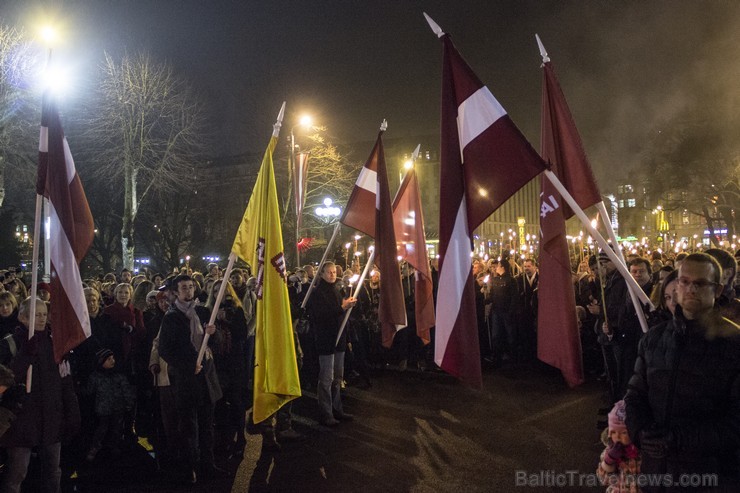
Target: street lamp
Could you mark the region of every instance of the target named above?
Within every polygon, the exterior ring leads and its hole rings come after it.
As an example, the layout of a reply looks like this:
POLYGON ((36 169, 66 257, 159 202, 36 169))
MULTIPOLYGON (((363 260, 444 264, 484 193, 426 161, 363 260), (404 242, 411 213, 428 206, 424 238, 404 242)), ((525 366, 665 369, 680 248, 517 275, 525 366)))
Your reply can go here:
MULTIPOLYGON (((308 115, 304 115, 299 119, 299 123, 291 127, 290 134, 291 144, 289 170, 288 187, 289 188, 288 193, 292 193, 291 184, 296 171, 295 152, 296 147, 294 130, 298 127, 302 127, 308 129, 312 127, 312 118, 308 115)), ((300 265, 300 250, 298 244, 300 239, 299 224, 300 206, 297 202, 295 205, 296 215, 295 243, 296 253, 296 265, 300 265)))

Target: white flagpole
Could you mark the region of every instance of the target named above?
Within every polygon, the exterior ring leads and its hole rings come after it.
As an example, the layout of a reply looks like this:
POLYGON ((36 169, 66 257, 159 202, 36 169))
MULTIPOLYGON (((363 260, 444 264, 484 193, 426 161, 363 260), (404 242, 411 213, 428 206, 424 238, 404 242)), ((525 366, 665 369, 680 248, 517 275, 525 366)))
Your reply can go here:
POLYGON ((624 264, 620 262, 619 255, 609 247, 607 240, 595 229, 586 215, 557 177, 551 170, 544 170, 545 175, 551 182, 581 221, 591 235, 601 247, 604 252, 617 267, 620 271, 628 285, 632 284, 640 294, 640 298, 645 304, 650 303, 649 299, 629 273, 624 264))
MULTIPOLYGON (((42 211, 43 196, 37 193, 36 198, 36 203, 34 229, 32 261, 32 279, 30 297, 32 301, 29 308, 28 325, 28 337, 29 341, 34 336, 35 330, 36 306, 36 296, 38 281, 38 269, 40 230, 42 211)), ((30 365, 27 372, 26 381, 26 389, 27 393, 31 393, 32 383, 32 377, 33 367, 30 365)))
MULTIPOLYGON (((231 252, 229 256, 229 260, 221 282, 217 296, 212 310, 211 311, 210 319, 208 325, 214 324, 219 309, 225 293, 226 285, 228 281, 236 259, 236 253, 231 252)), ((207 346, 210 335, 205 333, 197 358, 196 367, 201 365, 207 346)))
MULTIPOLYGON (((357 298, 365 280, 369 270, 373 263, 375 255, 375 250, 374 248, 371 254, 358 282, 353 295, 353 298, 357 298)), ((335 346, 338 344, 343 332, 345 326, 352 311, 353 307, 349 307, 345 312, 344 318, 340 327, 335 344, 335 346)))
MULTIPOLYGON (((634 285, 630 283, 626 283, 628 288, 632 302, 641 326, 643 332, 646 333, 648 329, 648 324, 639 299, 638 300, 640 293, 644 294, 644 291, 638 285, 638 293, 634 291, 634 285)), ((624 254, 619 246, 618 242, 610 221, 607 211, 603 202, 603 201, 596 204, 598 210, 601 216, 610 239, 617 250, 620 254, 619 256, 626 269, 626 263, 624 258, 624 254)), ((648 304, 650 311, 654 311, 655 307, 648 297, 648 304)))
MULTIPOLYGON (((318 268, 321 269, 335 240, 341 226, 341 222, 337 222, 334 229, 333 233, 330 239, 326 249, 323 255, 320 263, 318 268)), ((319 276, 319 272, 315 272, 315 273, 310 285, 301 305, 301 309, 304 309, 310 296, 315 288, 315 285, 319 276)))

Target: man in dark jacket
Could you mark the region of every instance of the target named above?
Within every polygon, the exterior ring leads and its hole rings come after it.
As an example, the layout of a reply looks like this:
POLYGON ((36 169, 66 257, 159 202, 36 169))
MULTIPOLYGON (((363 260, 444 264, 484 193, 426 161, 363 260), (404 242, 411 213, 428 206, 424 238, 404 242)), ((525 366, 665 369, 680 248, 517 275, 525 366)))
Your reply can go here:
POLYGON ((615 334, 620 333, 619 320, 628 297, 628 290, 625 280, 607 254, 602 251, 599 255, 599 276, 603 286, 603 305, 597 326, 601 331, 598 337, 602 347, 609 386, 611 404, 615 403, 623 397, 619 391, 619 374, 620 368, 618 361, 619 354, 615 347, 619 339, 613 341, 615 334))
POLYGON ((197 364, 198 353, 205 334, 212 335, 217 330, 214 324, 207 325, 210 316, 209 309, 195 304, 195 283, 189 275, 179 275, 171 283, 177 295, 177 299, 164 316, 159 337, 159 354, 168 364, 169 377, 174 389, 180 423, 180 431, 187 446, 188 468, 185 479, 193 483, 197 481, 196 469, 200 461, 202 476, 207 478, 215 476, 220 471, 214 464, 213 446, 214 442, 213 422, 215 402, 223 396, 216 373, 210 348, 206 352, 201 364, 197 364))
POLYGON ((321 280, 309 300, 307 305, 311 326, 315 333, 316 350, 319 356, 319 367, 318 398, 321 423, 326 426, 336 426, 340 420, 351 420, 352 416, 343 411, 340 392, 341 383, 343 379, 345 349, 347 344, 347 334, 346 327, 337 343, 337 338, 345 310, 355 305, 356 300, 352 298, 343 299, 337 285, 336 265, 332 262, 325 262, 322 266, 320 272, 321 280))
MULTIPOLYGON (((675 482, 683 474, 701 474, 706 481, 717 479, 722 491, 737 491, 738 453, 740 446, 740 327, 721 317, 715 307, 715 302, 722 292, 720 265, 711 257, 700 252, 688 256, 679 269, 677 296, 679 305, 673 319, 650 329, 640 342, 638 357, 625 399, 627 412, 626 421, 630 437, 640 448, 642 455, 641 473, 655 475, 670 474, 675 482)), ((672 491, 665 483, 657 488, 644 487, 643 491, 672 491)), ((703 484, 708 489, 713 484, 703 484)))

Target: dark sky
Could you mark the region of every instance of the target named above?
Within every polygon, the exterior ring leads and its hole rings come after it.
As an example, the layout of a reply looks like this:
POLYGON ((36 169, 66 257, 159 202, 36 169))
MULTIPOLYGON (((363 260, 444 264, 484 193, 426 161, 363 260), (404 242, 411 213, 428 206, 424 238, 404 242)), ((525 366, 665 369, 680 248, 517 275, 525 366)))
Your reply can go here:
POLYGON ((687 115, 714 120, 718 131, 739 142, 740 129, 728 123, 740 114, 740 0, 597 1, 505 0, 320 0, 316 1, 138 0, 51 0, 46 2, 0 0, 0 17, 7 23, 21 23, 30 29, 41 12, 60 11, 68 32, 68 42, 56 51, 75 65, 83 79, 100 62, 102 51, 149 49, 156 57, 170 61, 213 100, 213 111, 223 153, 262 152, 281 101, 288 101, 286 126, 306 110, 336 138, 347 143, 372 140, 383 117, 389 119, 388 138, 438 133, 441 44, 423 20, 424 10, 452 37, 459 50, 538 149, 541 87, 540 58, 533 34, 539 33, 551 56, 600 183, 639 159, 651 135, 687 115))

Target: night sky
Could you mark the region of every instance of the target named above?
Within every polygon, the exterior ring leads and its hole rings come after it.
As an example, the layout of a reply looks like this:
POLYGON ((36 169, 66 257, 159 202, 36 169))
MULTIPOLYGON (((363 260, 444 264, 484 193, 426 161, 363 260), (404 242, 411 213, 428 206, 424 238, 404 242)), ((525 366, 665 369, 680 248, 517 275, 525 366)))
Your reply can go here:
POLYGON ((737 122, 740 109, 740 0, 695 1, 516 1, 328 0, 310 1, 76 0, 43 2, 0 0, 0 19, 32 29, 42 14, 52 13, 66 25, 67 41, 54 52, 74 66, 81 81, 100 63, 104 49, 114 53, 147 49, 157 58, 169 61, 209 98, 219 139, 214 154, 262 153, 281 102, 288 100, 286 127, 305 111, 313 114, 317 123, 326 126, 331 137, 343 143, 371 142, 383 117, 389 119, 388 138, 438 133, 441 45, 421 14, 425 10, 452 38, 460 51, 534 145, 538 149, 541 82, 540 57, 533 34, 540 34, 559 76, 600 183, 639 160, 651 135, 687 117, 705 119, 736 142, 740 131, 731 121, 737 122))

